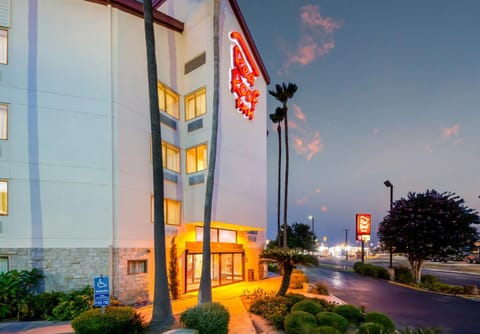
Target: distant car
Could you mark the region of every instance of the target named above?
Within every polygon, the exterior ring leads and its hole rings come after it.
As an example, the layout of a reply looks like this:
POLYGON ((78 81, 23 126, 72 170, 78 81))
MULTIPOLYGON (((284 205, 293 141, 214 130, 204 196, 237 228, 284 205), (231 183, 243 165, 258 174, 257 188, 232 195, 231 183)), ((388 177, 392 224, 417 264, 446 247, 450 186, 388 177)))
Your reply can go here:
POLYGON ((464 259, 465 262, 468 263, 475 263, 479 264, 480 263, 480 259, 478 255, 479 254, 468 254, 464 259))

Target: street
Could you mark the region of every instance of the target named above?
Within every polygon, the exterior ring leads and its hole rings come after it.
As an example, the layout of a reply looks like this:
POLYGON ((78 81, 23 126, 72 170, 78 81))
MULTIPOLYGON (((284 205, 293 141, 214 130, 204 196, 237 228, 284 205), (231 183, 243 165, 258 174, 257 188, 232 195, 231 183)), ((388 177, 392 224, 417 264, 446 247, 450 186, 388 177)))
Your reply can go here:
POLYGON ((388 314, 399 328, 412 327, 440 327, 452 334, 480 334, 480 325, 477 318, 480 313, 480 300, 475 300, 420 291, 395 285, 387 281, 361 276, 351 272, 324 266, 304 269, 311 282, 322 281, 327 285, 330 293, 350 304, 359 306, 363 305, 367 311, 379 311, 388 314))

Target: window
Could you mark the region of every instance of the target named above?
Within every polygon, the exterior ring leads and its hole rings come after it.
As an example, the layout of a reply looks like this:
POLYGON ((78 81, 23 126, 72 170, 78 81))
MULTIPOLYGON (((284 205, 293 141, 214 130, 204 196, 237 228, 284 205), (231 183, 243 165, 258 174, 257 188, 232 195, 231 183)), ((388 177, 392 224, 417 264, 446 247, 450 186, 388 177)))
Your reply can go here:
POLYGON ((159 83, 158 83, 157 87, 158 89, 159 109, 164 112, 178 120, 179 118, 179 108, 178 99, 179 101, 178 95, 168 88, 159 83))
POLYGON ((0 257, 0 273, 3 273, 8 271, 8 257, 2 257, 4 256, 0 257))
MULTIPOLYGON (((237 243, 237 232, 233 230, 228 230, 215 228, 211 228, 210 233, 211 231, 210 241, 213 242, 236 243, 237 243)), ((203 227, 198 227, 197 225, 196 230, 196 241, 203 241, 203 233, 204 231, 203 227)))
POLYGON ((8 139, 8 105, 4 104, 0 104, 0 140, 4 140, 8 139))
POLYGON ((179 173, 180 173, 180 150, 176 147, 165 142, 162 142, 162 150, 163 168, 179 173))
POLYGON ((8 62, 8 30, 0 28, 0 64, 7 64, 8 62))
POLYGON ((0 215, 8 215, 8 181, 4 180, 0 180, 0 215))
POLYGON ((130 260, 128 261, 127 262, 128 274, 130 275, 134 274, 147 273, 147 260, 130 260))
MULTIPOLYGON (((173 225, 177 226, 180 225, 181 219, 181 202, 175 200, 169 199, 164 199, 164 219, 166 225, 173 225)), ((154 221, 154 197, 155 196, 151 195, 151 223, 155 222, 154 221)))
POLYGON ((202 88, 193 93, 189 95, 185 98, 185 120, 187 121, 206 113, 206 92, 205 88, 202 88))
POLYGON ((197 146, 190 148, 186 150, 186 173, 192 173, 207 169, 207 144, 202 144, 197 146))

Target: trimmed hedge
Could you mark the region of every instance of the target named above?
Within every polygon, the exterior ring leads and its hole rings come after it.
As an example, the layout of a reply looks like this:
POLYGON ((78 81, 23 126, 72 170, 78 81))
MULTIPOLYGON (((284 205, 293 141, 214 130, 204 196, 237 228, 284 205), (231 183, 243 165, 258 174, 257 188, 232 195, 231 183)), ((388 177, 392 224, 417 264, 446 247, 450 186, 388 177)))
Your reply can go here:
POLYGON ((303 311, 311 314, 315 316, 318 313, 324 311, 324 309, 320 304, 315 301, 308 299, 301 301, 292 306, 291 310, 292 312, 297 311, 303 311))
POLYGON ((103 315, 100 309, 93 309, 82 313, 73 320, 71 324, 76 334, 137 334, 146 333, 146 328, 142 318, 137 314, 133 308, 129 307, 106 307, 103 315))
POLYGON ((228 334, 228 325, 230 318, 230 314, 225 306, 216 302, 212 302, 203 304, 202 304, 189 308, 180 315, 180 322, 184 324, 188 328, 198 330, 199 334, 228 334))
POLYGON ((384 334, 383 329, 383 327, 379 324, 370 322, 366 322, 361 325, 360 326, 358 330, 358 334, 384 334))
POLYGON ((356 307, 352 305, 346 304, 344 305, 339 305, 334 307, 333 312, 334 312, 342 316, 350 323, 358 324, 362 322, 364 318, 362 313, 359 308, 356 307))
POLYGON ((378 312, 370 312, 365 314, 364 318, 365 322, 369 322, 378 324, 382 326, 384 331, 383 334, 391 334, 395 333, 395 326, 392 320, 386 315, 382 313, 378 312))
POLYGON ((316 326, 316 318, 312 314, 302 311, 294 311, 285 318, 284 325, 285 330, 286 334, 310 334, 316 326))
POLYGON ((342 332, 342 333, 346 331, 348 327, 349 323, 348 322, 344 317, 339 314, 332 312, 321 312, 316 315, 317 323, 321 326, 330 326, 335 328, 342 332))
POLYGON ((364 276, 375 277, 375 278, 386 279, 386 280, 390 279, 390 276, 387 269, 383 267, 374 265, 368 263, 356 262, 353 267, 353 268, 355 272, 364 276))

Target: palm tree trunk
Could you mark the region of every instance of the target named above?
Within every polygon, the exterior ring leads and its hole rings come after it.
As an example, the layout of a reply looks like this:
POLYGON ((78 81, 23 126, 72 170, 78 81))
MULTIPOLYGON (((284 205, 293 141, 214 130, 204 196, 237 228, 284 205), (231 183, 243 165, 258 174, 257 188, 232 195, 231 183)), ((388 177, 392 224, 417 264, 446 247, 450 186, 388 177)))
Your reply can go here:
POLYGON ((213 26, 214 30, 213 43, 214 67, 213 102, 212 123, 210 149, 206 190, 204 210, 204 219, 202 269, 199 291, 198 300, 200 304, 212 301, 211 279, 211 258, 210 239, 211 219, 214 183, 215 170, 217 146, 218 122, 219 104, 219 27, 220 0, 214 0, 214 7, 213 26))
POLYGON ((286 293, 289 287, 291 279, 291 275, 293 271, 293 267, 284 267, 282 271, 283 271, 283 274, 281 283, 278 293, 277 291, 277 296, 285 296, 286 293))
POLYGON ((277 199, 277 237, 278 247, 281 247, 282 243, 280 235, 280 227, 281 225, 280 220, 280 216, 281 194, 281 159, 282 151, 281 146, 282 148, 281 141, 281 126, 279 121, 278 124, 277 128, 278 138, 278 148, 279 153, 278 158, 278 178, 277 199))
POLYGON ((155 43, 153 21, 153 12, 151 0, 144 0, 144 12, 145 36, 147 55, 149 98, 150 117, 152 138, 152 154, 153 176, 154 204, 154 244, 155 266, 153 312, 150 327, 153 330, 165 329, 174 323, 168 284, 166 264, 166 249, 164 217, 164 185, 163 166, 161 146, 162 141, 158 100, 157 81, 157 70, 155 52, 155 43))
POLYGON ((289 164, 289 155, 288 132, 288 123, 287 112, 288 110, 285 102, 283 106, 284 107, 284 111, 285 133, 285 151, 286 149, 285 156, 286 161, 285 164, 285 177, 284 200, 284 206, 283 229, 283 249, 287 249, 288 245, 287 244, 287 225, 288 191, 288 186, 289 164))

